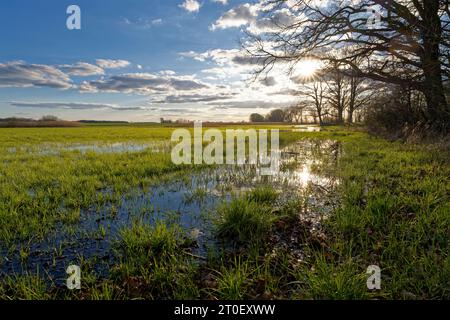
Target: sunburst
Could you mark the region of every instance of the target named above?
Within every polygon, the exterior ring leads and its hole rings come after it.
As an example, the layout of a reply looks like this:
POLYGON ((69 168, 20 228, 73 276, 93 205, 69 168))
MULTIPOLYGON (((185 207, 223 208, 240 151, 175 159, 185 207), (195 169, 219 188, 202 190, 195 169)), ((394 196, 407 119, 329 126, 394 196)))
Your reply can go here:
POLYGON ((315 77, 322 66, 321 62, 319 60, 311 59, 304 59, 299 62, 296 66, 295 71, 298 77, 305 79, 310 79, 315 77))

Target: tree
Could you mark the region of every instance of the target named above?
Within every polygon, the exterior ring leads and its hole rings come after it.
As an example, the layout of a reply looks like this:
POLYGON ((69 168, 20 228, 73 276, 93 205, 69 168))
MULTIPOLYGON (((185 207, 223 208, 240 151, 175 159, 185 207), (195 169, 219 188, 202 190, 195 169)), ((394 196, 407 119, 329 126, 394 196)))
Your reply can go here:
POLYGON ((310 107, 311 116, 316 120, 318 119, 321 126, 324 122, 324 118, 328 113, 326 102, 326 84, 322 71, 314 77, 310 79, 295 78, 293 79, 297 84, 301 85, 301 89, 295 93, 297 94, 295 95, 303 97, 307 99, 302 103, 313 105, 312 111, 310 107))
POLYGON ((267 116, 266 114, 266 121, 271 122, 284 122, 285 118, 285 114, 283 110, 281 109, 274 109, 276 110, 272 110, 267 116))
POLYGON ((368 80, 368 79, 358 77, 352 73, 350 73, 349 78, 349 95, 347 111, 347 122, 351 124, 354 122, 355 117, 355 113, 359 111, 363 108, 368 106, 370 102, 376 95, 376 93, 380 93, 382 91, 377 91, 377 89, 382 89, 382 85, 380 83, 368 80))
POLYGON ((258 123, 266 121, 265 120, 265 119, 263 115, 256 113, 254 113, 250 115, 250 122, 254 123, 258 123))
POLYGON ((327 84, 328 89, 327 94, 327 98, 329 102, 330 107, 335 110, 337 123, 342 124, 344 123, 344 112, 347 106, 349 98, 349 80, 342 69, 344 65, 338 61, 335 60, 330 63, 330 66, 326 69, 328 79, 327 84))
POLYGON ((292 106, 287 108, 284 113, 285 113, 285 119, 283 119, 287 122, 296 123, 303 123, 304 116, 308 110, 308 103, 305 101, 300 101, 300 102, 292 106))
POLYGON ((46 115, 44 116, 39 120, 43 121, 52 122, 60 120, 58 118, 58 117, 51 115, 46 115))
POLYGON ((448 0, 361 0, 357 1, 343 0, 327 1, 305 0, 272 0, 265 11, 265 19, 279 20, 280 10, 289 10, 291 17, 283 24, 274 22, 274 30, 256 35, 251 33, 247 51, 258 60, 260 67, 259 72, 270 70, 274 63, 281 61, 295 63, 307 57, 339 62, 351 68, 356 76, 410 88, 422 92, 426 101, 424 116, 430 127, 445 133, 450 132, 450 110, 444 91, 444 81, 448 80, 450 72, 450 13, 448 0), (338 58, 332 52, 346 47, 346 55, 338 58), (354 63, 354 58, 361 58, 364 62, 360 67, 354 63), (373 8, 378 8, 379 14, 373 14, 373 8), (377 17, 381 18, 378 24, 377 17))

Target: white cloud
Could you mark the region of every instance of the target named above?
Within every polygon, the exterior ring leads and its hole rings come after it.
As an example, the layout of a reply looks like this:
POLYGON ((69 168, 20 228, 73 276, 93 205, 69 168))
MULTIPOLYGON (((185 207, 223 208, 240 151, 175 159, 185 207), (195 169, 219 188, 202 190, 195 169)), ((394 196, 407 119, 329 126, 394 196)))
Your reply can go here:
POLYGON ((68 75, 57 68, 52 66, 36 64, 28 64, 23 61, 12 61, 14 62, 0 63, 0 87, 48 87, 62 89, 67 89, 72 87, 71 80, 68 75))
POLYGON ((212 2, 219 3, 223 5, 228 5, 228 0, 212 0, 212 2))
POLYGON ((93 103, 71 102, 10 102, 10 106, 25 108, 34 108, 57 109, 62 109, 83 110, 106 109, 124 111, 132 111, 145 110, 148 108, 139 106, 135 107, 123 107, 115 104, 93 103))
POLYGON ((258 34, 268 32, 280 32, 280 29, 290 26, 294 24, 296 20, 296 18, 288 8, 282 8, 284 9, 277 10, 269 17, 261 17, 250 23, 248 30, 254 34, 258 34))
POLYGON ((166 96, 162 99, 153 101, 156 103, 169 103, 173 104, 194 103, 199 103, 219 101, 231 99, 236 94, 231 92, 226 92, 222 93, 203 94, 197 93, 185 95, 184 94, 178 95, 170 95, 166 96))
POLYGON ((259 10, 259 6, 257 4, 253 5, 249 4, 250 3, 246 3, 232 9, 228 11, 224 14, 211 26, 210 30, 224 29, 228 28, 239 27, 250 24, 251 22, 255 21, 258 15, 259 10))
POLYGON ((130 65, 130 62, 125 60, 120 60, 102 59, 97 59, 96 61, 97 65, 103 68, 108 69, 113 69, 122 68, 126 67, 130 65))
POLYGON ((164 23, 163 19, 159 18, 153 19, 141 17, 136 19, 123 18, 122 23, 128 26, 133 27, 140 29, 150 29, 154 27, 158 27, 163 25, 164 23))
POLYGON ((62 71, 70 75, 77 76, 85 76, 102 75, 104 74, 104 70, 100 67, 92 64, 82 62, 78 62, 78 63, 71 65, 59 65, 58 68, 62 71))
POLYGON ((202 70, 201 74, 205 75, 205 79, 209 79, 217 84, 227 84, 230 92, 239 92, 226 102, 216 101, 210 103, 216 106, 226 106, 236 108, 256 107, 263 108, 274 106, 287 106, 294 102, 296 98, 290 94, 291 90, 298 89, 298 84, 294 83, 288 74, 289 66, 281 64, 275 65, 271 69, 270 74, 266 75, 262 74, 259 78, 254 81, 254 71, 260 67, 264 61, 260 58, 250 56, 238 49, 214 49, 203 52, 193 52, 193 51, 182 53, 179 55, 205 63, 208 67, 202 70), (280 92, 286 92, 286 94, 280 94, 280 92))
POLYGON ((222 15, 210 28, 212 30, 242 27, 246 26, 248 31, 257 34, 267 32, 276 32, 284 27, 292 25, 296 20, 288 4, 284 7, 275 10, 271 4, 262 1, 254 4, 246 3, 233 8, 222 15), (263 15, 269 9, 273 9, 273 12, 269 15, 263 15))
POLYGON ((213 62, 222 67, 226 66, 230 67, 231 66, 239 67, 241 72, 249 71, 241 69, 247 66, 253 67, 257 65, 262 65, 262 60, 248 55, 242 51, 237 49, 213 49, 205 52, 198 53, 193 51, 185 52, 180 53, 181 56, 189 58, 202 62, 208 61, 213 62))
POLYGON ((160 17, 159 19, 155 19, 151 21, 151 24, 154 26, 159 26, 163 24, 163 21, 160 17))
POLYGON ((179 76, 163 74, 135 73, 128 74, 116 75, 104 79, 83 82, 80 86, 80 90, 83 92, 104 92, 127 93, 145 94, 166 93, 176 91, 190 91, 209 88, 209 86, 197 80, 191 76, 179 76))
POLYGON ((180 3, 179 7, 184 9, 189 12, 193 13, 195 12, 199 12, 201 5, 198 1, 194 0, 186 0, 181 4, 180 3))

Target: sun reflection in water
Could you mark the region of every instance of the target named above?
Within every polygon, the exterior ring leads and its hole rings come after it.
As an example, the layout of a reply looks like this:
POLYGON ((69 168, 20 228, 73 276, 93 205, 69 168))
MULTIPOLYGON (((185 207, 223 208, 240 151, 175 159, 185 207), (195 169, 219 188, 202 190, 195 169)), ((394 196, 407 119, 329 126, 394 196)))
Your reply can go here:
POLYGON ((303 166, 301 173, 300 171, 299 174, 300 182, 303 188, 307 186, 309 182, 311 177, 311 173, 308 167, 309 166, 303 166))

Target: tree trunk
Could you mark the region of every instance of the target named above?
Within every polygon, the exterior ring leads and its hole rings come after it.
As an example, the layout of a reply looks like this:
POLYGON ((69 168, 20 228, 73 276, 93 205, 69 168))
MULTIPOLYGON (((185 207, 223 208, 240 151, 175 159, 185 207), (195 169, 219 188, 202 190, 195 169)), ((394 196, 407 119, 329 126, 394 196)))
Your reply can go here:
POLYGON ((343 124, 344 122, 343 112, 344 112, 343 108, 340 104, 337 109, 338 113, 338 124, 343 124))
POLYGON ((422 68, 424 72, 424 81, 422 90, 425 96, 427 105, 426 114, 427 120, 433 129, 439 130, 443 133, 448 133, 450 128, 450 111, 446 99, 443 83, 440 56, 440 45, 442 33, 440 18, 438 13, 439 5, 439 1, 433 0, 425 0, 424 5, 426 8, 423 18, 424 25, 422 30, 423 34, 423 44, 424 48, 422 58, 422 68))
POLYGON ((353 122, 353 115, 354 111, 352 107, 350 106, 348 110, 348 120, 347 120, 349 124, 352 124, 353 122))
POLYGON ((318 108, 317 112, 319 121, 319 125, 322 126, 323 124, 323 119, 321 109, 318 108))

